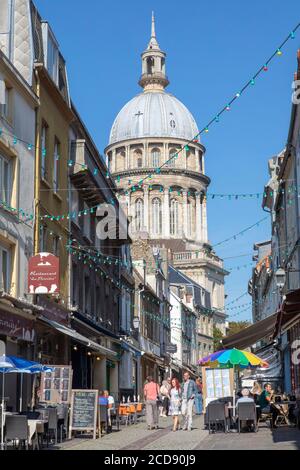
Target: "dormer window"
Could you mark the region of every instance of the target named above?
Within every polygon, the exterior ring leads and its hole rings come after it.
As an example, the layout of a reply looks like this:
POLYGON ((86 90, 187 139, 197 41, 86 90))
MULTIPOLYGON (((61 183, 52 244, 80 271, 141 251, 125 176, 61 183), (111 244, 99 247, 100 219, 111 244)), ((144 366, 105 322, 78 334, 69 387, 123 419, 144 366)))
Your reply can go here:
POLYGON ((54 36, 48 23, 44 22, 42 25, 43 39, 45 55, 45 65, 47 69, 49 74, 57 86, 58 84, 58 73, 59 55, 59 51, 58 44, 54 36))

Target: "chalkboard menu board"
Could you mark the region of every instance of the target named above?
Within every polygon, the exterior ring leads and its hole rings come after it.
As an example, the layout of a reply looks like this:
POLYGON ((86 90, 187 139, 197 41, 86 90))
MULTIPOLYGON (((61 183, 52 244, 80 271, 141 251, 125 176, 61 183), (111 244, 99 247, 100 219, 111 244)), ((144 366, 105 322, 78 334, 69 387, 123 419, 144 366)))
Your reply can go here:
POLYGON ((53 404, 60 404, 62 403, 69 404, 71 399, 72 376, 73 372, 71 366, 65 366, 48 366, 52 368, 52 372, 43 372, 41 375, 41 394, 40 401, 53 404))
POLYGON ((93 431, 94 439, 96 439, 97 413, 98 390, 72 390, 71 409, 69 435, 70 439, 73 430, 82 431, 93 431))

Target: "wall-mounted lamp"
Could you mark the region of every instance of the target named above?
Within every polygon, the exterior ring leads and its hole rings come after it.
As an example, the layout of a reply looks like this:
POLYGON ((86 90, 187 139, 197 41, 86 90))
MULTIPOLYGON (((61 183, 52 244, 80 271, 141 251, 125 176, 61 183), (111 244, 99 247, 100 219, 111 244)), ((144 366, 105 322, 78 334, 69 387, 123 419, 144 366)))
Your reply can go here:
POLYGON ((284 286, 286 281, 286 273, 284 269, 279 267, 275 273, 276 284, 277 286, 280 290, 283 289, 284 286))

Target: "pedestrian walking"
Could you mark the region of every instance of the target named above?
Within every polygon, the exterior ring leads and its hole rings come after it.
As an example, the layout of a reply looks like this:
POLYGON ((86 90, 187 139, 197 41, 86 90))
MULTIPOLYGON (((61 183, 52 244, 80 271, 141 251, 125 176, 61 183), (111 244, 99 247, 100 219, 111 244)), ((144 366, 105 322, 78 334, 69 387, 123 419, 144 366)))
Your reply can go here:
POLYGON ((179 417, 181 413, 182 391, 181 387, 177 378, 173 378, 171 381, 170 400, 170 413, 173 418, 173 431, 177 431, 179 428, 179 417))
POLYGON ((184 424, 182 429, 184 430, 191 431, 192 427, 192 419, 195 396, 197 392, 196 382, 190 378, 190 374, 187 372, 185 372, 183 378, 184 376, 184 381, 182 385, 182 406, 181 411, 184 418, 184 424))
POLYGON ((147 382, 144 387, 144 396, 146 407, 146 417, 147 421, 148 429, 158 429, 158 402, 160 389, 158 384, 154 380, 152 376, 147 377, 147 382))
POLYGON ((168 379, 163 381, 160 390, 160 394, 162 402, 162 405, 160 415, 162 417, 166 417, 168 416, 170 397, 171 384, 171 380, 169 377, 168 379))
POLYGON ((201 415, 203 410, 203 399, 202 388, 203 390, 202 382, 200 378, 198 378, 196 379, 196 383, 197 391, 195 397, 195 405, 196 413, 197 415, 201 415))

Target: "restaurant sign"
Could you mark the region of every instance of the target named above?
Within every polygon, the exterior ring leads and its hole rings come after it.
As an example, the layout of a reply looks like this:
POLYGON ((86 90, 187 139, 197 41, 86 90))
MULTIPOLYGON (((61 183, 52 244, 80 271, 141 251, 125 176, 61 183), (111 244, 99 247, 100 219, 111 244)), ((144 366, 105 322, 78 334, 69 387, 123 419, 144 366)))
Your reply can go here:
POLYGON ((55 294, 59 292, 59 258, 49 253, 40 253, 29 259, 28 278, 28 290, 30 294, 55 294))
POLYGON ((4 335, 21 340, 30 342, 34 342, 35 338, 34 322, 33 320, 29 320, 21 316, 15 315, 11 313, 0 310, 0 334, 4 335))

